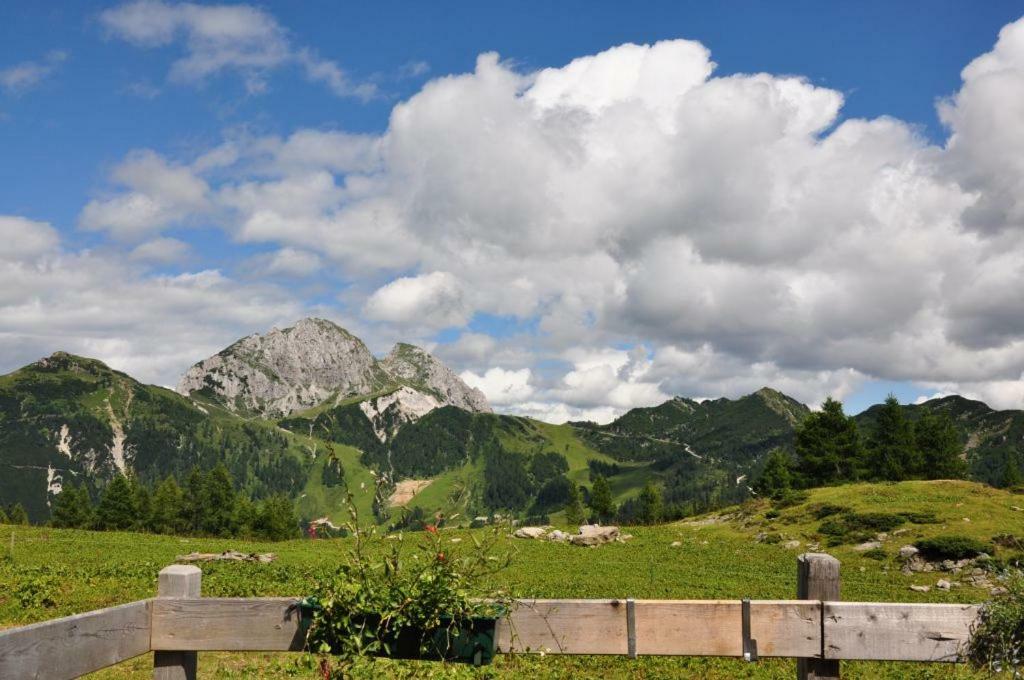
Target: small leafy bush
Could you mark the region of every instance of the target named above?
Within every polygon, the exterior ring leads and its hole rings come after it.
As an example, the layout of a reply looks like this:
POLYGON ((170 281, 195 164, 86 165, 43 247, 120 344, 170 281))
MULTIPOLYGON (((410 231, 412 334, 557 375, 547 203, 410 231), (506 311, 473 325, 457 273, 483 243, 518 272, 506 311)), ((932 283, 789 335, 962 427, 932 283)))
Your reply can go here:
POLYGON ((873 548, 864 552, 863 556, 867 558, 879 561, 883 561, 888 558, 888 554, 884 548, 879 547, 877 548, 873 548))
POLYGON ((1009 672, 1015 678, 1020 676, 1024 662, 1024 582, 1019 576, 1007 583, 1007 593, 983 605, 972 629, 966 652, 966 656, 973 665, 994 673, 1009 672))
POLYGON ((958 560, 976 557, 984 553, 990 553, 992 549, 991 545, 982 541, 970 537, 959 535, 944 535, 920 540, 914 543, 922 555, 931 560, 958 560))
POLYGON ((406 544, 402 533, 385 540, 368 529, 359 529, 358 516, 350 497, 348 506, 351 519, 347 526, 354 537, 350 551, 335 571, 320 579, 301 606, 312 618, 305 643, 311 652, 322 654, 320 670, 324 678, 344 678, 358 657, 419 655, 428 658, 460 658, 468 640, 471 644, 477 621, 499 617, 511 601, 493 587, 496 574, 509 565, 510 555, 494 555, 494 549, 503 531, 497 526, 482 540, 474 534, 465 550, 459 551, 456 545, 446 542, 435 526, 428 524, 412 546, 406 544), (335 656, 333 664, 326 654, 335 656))
POLYGON ((18 580, 13 593, 21 607, 26 609, 47 608, 52 608, 56 606, 60 594, 59 589, 60 581, 54 574, 48 573, 40 569, 33 569, 23 574, 18 580))
POLYGON ((765 513, 765 519, 770 520, 777 519, 780 515, 779 510, 771 509, 765 513))

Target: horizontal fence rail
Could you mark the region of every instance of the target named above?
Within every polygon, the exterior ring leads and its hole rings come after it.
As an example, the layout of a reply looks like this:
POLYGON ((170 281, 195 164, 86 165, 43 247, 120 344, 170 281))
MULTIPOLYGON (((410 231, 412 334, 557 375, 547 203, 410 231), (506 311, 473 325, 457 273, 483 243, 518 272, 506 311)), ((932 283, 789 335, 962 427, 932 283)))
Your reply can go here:
POLYGON ((151 599, 99 610, 0 632, 0 679, 36 678, 74 678, 124 661, 150 651, 151 617, 151 599))
MULTIPOLYGON (((666 655, 799 658, 798 677, 839 678, 838 660, 871 660, 959 662, 979 612, 979 605, 865 603, 812 599, 792 600, 625 600, 525 599, 514 602, 508 614, 496 622, 495 652, 604 655, 666 655)), ((178 564, 161 571, 159 596, 151 599, 0 632, 0 678, 73 678, 154 650, 154 678, 188 680, 196 676, 196 651, 302 651, 306 633, 297 598, 200 598, 200 569, 178 564)), ((826 555, 807 554, 799 556, 800 595, 838 594, 838 562, 826 555)))

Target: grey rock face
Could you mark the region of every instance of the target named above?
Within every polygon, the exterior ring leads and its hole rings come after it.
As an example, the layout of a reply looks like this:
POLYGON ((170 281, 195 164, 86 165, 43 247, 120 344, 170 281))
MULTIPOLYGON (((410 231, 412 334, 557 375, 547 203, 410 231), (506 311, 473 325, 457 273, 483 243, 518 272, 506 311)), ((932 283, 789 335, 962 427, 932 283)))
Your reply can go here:
POLYGON ((332 397, 340 399, 371 393, 387 384, 387 378, 363 342, 335 324, 321 319, 303 319, 290 328, 272 330, 265 335, 254 334, 238 341, 219 353, 195 365, 187 371, 178 386, 178 391, 186 395, 202 391, 232 411, 268 416, 284 415, 315 406, 332 397))
MULTIPOLYGON (((415 419, 436 406, 451 404, 470 411, 491 412, 486 399, 480 391, 470 388, 450 369, 428 353, 412 345, 400 344, 382 361, 378 361, 361 340, 330 321, 308 317, 289 328, 272 330, 264 335, 255 334, 241 339, 219 353, 192 366, 184 375, 176 389, 187 397, 197 393, 218 403, 233 412, 268 417, 284 416, 323 404, 402 388, 391 410, 410 410, 392 418, 397 424, 415 419), (422 399, 416 399, 412 391, 422 392, 422 399)), ((367 413, 372 422, 375 414, 367 413)))
POLYGON ((382 367, 399 382, 434 395, 443 403, 455 406, 471 411, 488 413, 492 411, 484 394, 479 390, 468 386, 449 368, 430 354, 418 347, 399 342, 381 362, 382 367))

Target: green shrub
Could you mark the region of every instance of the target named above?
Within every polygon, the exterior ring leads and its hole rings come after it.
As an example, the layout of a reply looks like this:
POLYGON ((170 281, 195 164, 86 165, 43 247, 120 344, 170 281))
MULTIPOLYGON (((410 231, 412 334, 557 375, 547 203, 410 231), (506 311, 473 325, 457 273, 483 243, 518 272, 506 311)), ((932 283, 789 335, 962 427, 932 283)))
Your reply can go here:
POLYGON ((992 545, 970 537, 957 535, 945 535, 920 540, 915 543, 921 554, 931 560, 957 560, 976 557, 983 553, 992 553, 992 545))
POLYGON ((844 506, 828 503, 823 503, 810 506, 809 509, 814 517, 819 520, 828 517, 839 514, 853 512, 850 508, 844 506))
POLYGON ((779 510, 799 504, 805 501, 809 498, 809 492, 805 491, 790 491, 773 500, 773 508, 779 510))
POLYGON ((765 519, 770 520, 777 519, 780 515, 778 510, 773 509, 765 512, 765 519))
POLYGON ((337 568, 321 573, 308 587, 311 594, 300 603, 303 613, 312 617, 306 640, 306 650, 320 655, 321 676, 333 680, 350 677, 348 670, 358 656, 398 656, 409 653, 430 658, 460 658, 477 620, 498 618, 512 602, 496 587, 496 575, 507 567, 511 556, 494 553, 505 532, 497 526, 483 538, 473 537, 472 545, 455 547, 432 525, 426 525, 412 550, 402 550, 403 536, 389 541, 372 530, 355 530, 361 525, 350 493, 346 501, 351 520, 346 525, 355 541, 341 553, 337 568))
POLYGON ((983 606, 972 629, 967 651, 967 657, 974 665, 994 673, 1009 672, 1014 677, 1018 677, 1024 662, 1024 582, 1018 577, 1007 583, 1008 593, 996 598, 983 606))
POLYGON ((924 511, 920 512, 903 512, 897 514, 907 522, 915 524, 933 524, 941 522, 940 521, 933 511, 924 511))
POLYGON ((888 559, 888 554, 885 549, 878 547, 866 551, 862 554, 865 558, 881 561, 888 559))
POLYGON ((831 538, 830 544, 835 545, 844 543, 868 540, 878 533, 890 531, 904 522, 903 517, 894 514, 882 513, 860 513, 845 511, 840 514, 827 517, 819 527, 819 532, 831 538))

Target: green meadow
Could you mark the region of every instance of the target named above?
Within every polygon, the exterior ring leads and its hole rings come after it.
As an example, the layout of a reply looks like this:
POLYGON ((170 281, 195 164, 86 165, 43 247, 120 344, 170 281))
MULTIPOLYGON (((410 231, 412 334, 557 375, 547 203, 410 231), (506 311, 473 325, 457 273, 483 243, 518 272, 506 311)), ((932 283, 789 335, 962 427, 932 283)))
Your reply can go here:
MULTIPOLYGON (((922 593, 910 590, 912 584, 933 586, 939 578, 958 578, 937 572, 906 575, 899 570, 898 547, 922 538, 955 534, 988 542, 994 535, 1024 532, 1024 497, 968 482, 941 481, 851 485, 814 490, 801 502, 782 508, 756 502, 670 525, 627 528, 633 539, 592 549, 547 542, 502 538, 497 549, 513 551, 513 564, 498 576, 494 585, 517 597, 576 598, 770 599, 795 597, 796 555, 815 543, 842 561, 842 598, 849 601, 980 602, 988 598, 987 591, 968 586, 922 593), (904 522, 869 557, 849 543, 829 546, 816 515, 826 504, 855 512, 934 513, 924 523, 904 522)), ((154 596, 158 571, 190 551, 214 552, 229 549, 277 554, 272 564, 211 563, 203 564, 203 594, 210 596, 300 596, 311 590, 319 575, 329 572, 347 550, 347 539, 268 543, 12 526, 2 526, 3 560, 0 564, 0 626, 11 627, 154 596)), ((793 678, 793 660, 765 660, 751 665, 732 659, 650 657, 632 661, 622 657, 499 656, 493 665, 481 668, 425 662, 365 661, 352 670, 356 677, 637 678, 793 678)), ((304 654, 200 653, 201 678, 315 677, 304 654)), ((844 662, 843 673, 846 678, 972 678, 984 676, 962 665, 844 662)), ((102 678, 151 678, 152 657, 147 655, 95 675, 102 678)), ((470 543, 472 530, 454 529, 442 531, 454 553, 470 543)), ((1012 557, 1002 548, 993 548, 997 560, 1012 557)), ((405 534, 404 543, 416 543, 418 534, 405 534)))

